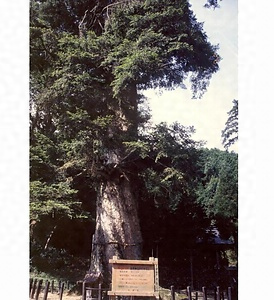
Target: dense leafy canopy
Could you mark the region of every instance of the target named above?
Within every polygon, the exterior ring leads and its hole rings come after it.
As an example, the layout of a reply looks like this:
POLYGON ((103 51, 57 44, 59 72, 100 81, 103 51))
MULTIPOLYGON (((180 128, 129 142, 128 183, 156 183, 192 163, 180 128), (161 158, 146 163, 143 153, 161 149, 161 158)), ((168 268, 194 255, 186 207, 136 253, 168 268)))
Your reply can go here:
POLYGON ((188 2, 184 1, 166 1, 161 3, 158 1, 138 1, 131 5, 125 6, 122 10, 118 8, 114 9, 106 27, 107 48, 112 50, 106 54, 106 62, 108 67, 112 66, 114 77, 113 85, 115 94, 125 90, 132 82, 142 89, 161 86, 159 87, 171 88, 182 85, 184 80, 189 72, 192 72, 191 78, 193 91, 195 96, 199 95, 204 92, 212 75, 218 68, 218 64, 219 57, 216 52, 217 48, 207 43, 207 37, 202 28, 202 24, 198 23, 194 15, 190 9, 188 2))

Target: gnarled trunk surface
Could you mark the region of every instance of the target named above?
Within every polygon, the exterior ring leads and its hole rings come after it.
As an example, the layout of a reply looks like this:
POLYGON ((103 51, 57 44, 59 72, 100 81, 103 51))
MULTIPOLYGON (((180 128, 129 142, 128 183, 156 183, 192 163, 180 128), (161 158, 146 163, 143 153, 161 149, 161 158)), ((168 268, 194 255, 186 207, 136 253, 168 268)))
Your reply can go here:
POLYGON ((114 256, 125 259, 141 259, 141 254, 142 240, 138 216, 136 199, 134 197, 130 186, 130 182, 125 178, 121 178, 119 182, 113 181, 108 181, 102 184, 98 193, 97 206, 96 229, 93 239, 93 243, 91 259, 91 265, 90 272, 93 273, 101 274, 105 283, 109 283, 111 278, 110 276, 111 268, 108 260, 114 256))

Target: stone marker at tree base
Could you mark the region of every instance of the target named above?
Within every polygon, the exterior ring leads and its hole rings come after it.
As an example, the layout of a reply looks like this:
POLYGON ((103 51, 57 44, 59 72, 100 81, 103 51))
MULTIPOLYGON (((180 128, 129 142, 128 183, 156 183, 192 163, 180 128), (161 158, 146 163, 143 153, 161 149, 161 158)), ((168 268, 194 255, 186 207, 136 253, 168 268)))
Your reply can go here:
POLYGON ((127 260, 119 259, 114 255, 112 260, 110 258, 109 262, 112 266, 112 290, 108 292, 108 295, 113 296, 146 296, 159 298, 159 287, 158 264, 158 259, 156 258, 150 257, 149 260, 127 260))

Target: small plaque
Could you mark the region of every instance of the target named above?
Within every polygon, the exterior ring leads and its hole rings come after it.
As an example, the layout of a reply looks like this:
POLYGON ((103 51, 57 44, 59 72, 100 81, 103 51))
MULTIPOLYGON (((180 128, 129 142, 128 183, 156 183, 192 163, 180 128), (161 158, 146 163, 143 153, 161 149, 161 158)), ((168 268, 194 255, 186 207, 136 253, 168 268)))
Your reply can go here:
POLYGON ((112 263, 112 290, 107 295, 134 296, 153 296, 158 297, 158 288, 156 292, 155 275, 155 268, 158 268, 158 260, 153 258, 148 261, 138 260, 119 260, 115 257, 109 262, 112 263))

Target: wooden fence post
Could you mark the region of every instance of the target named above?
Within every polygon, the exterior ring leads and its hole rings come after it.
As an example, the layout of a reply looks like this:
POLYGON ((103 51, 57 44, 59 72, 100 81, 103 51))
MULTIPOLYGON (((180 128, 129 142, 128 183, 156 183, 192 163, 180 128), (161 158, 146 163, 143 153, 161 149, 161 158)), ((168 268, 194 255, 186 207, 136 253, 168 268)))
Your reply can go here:
POLYGON ((187 290, 188 300, 192 300, 191 293, 191 287, 189 286, 187 286, 187 290))
POLYGON ((49 281, 46 281, 45 287, 43 300, 47 300, 48 293, 49 289, 50 283, 49 281))
POLYGON ((60 293, 59 298, 61 300, 62 300, 64 289, 65 282, 64 284, 64 282, 62 283, 61 284, 59 292, 60 293))
POLYGON ((207 300, 207 292, 206 287, 202 287, 203 296, 203 300, 207 300))
POLYGON ((35 299, 36 300, 38 300, 40 291, 41 291, 42 284, 43 280, 39 280, 36 292, 35 299))
POLYGON ((29 296, 30 295, 32 287, 33 282, 33 278, 30 278, 29 292, 29 296))
POLYGON ((54 291, 54 280, 52 280, 51 285, 51 292, 53 295, 54 291))
POLYGON ((216 291, 216 300, 221 300, 221 297, 220 288, 221 287, 217 286, 216 291))
POLYGON ((221 299, 225 300, 225 291, 222 291, 221 295, 221 299))
POLYGON ((171 294, 171 300, 175 300, 175 292, 173 284, 170 288, 171 294))
POLYGON ((86 300, 86 285, 84 281, 82 284, 82 300, 86 300))
POLYGON ((60 294, 61 286, 61 282, 62 284, 61 280, 59 280, 58 285, 58 294, 60 294))
POLYGON ((102 291, 101 282, 98 287, 98 300, 102 300, 102 291))
POLYGON ((33 284, 32 289, 30 296, 31 299, 35 298, 34 297, 35 292, 37 283, 37 279, 35 279, 33 284))
POLYGON ((232 300, 232 292, 231 287, 228 287, 228 300, 232 300))

